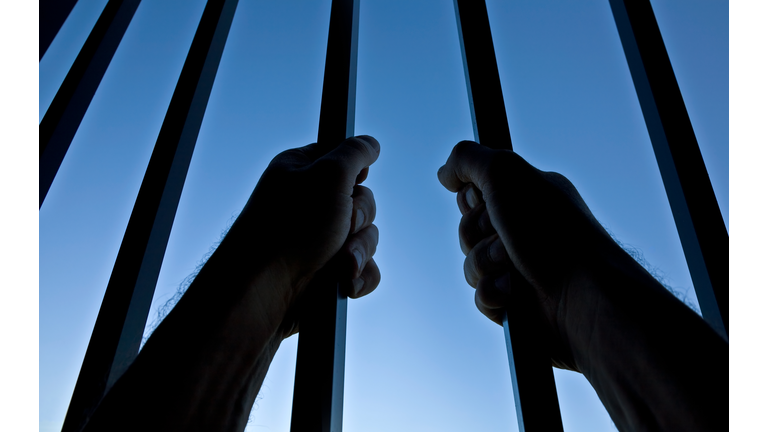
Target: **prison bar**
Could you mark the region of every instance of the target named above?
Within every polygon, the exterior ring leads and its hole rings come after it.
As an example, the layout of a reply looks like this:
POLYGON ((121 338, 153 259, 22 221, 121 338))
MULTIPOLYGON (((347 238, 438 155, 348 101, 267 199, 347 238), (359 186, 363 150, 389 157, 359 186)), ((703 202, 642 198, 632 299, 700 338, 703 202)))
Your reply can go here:
MULTIPOLYGON (((341 432, 342 428, 347 306, 347 298, 340 290, 339 282, 326 272, 321 272, 307 289, 300 318, 300 327, 291 421, 291 432, 341 432)), ((359 0, 332 0, 318 131, 318 146, 333 147, 354 134, 359 13, 359 0)))
MULTIPOLYGON (((79 430, 101 397, 135 358, 143 333, 155 285, 193 150, 238 0, 209 0, 186 60, 144 178, 111 277, 62 430, 79 430)), ((705 320, 727 338, 728 328, 727 233, 649 1, 609 0, 651 139, 705 320)), ((323 273, 310 291, 314 297, 302 315, 291 431, 341 431, 346 321, 346 301, 334 279, 323 273)), ((68 147, 140 0, 109 0, 40 126, 41 205, 68 147), (52 136, 70 136, 49 147, 54 138, 43 139, 44 132, 52 136), (43 192, 43 167, 49 175, 43 192)), ((491 148, 512 148, 485 2, 454 0, 475 140, 491 148)), ((532 307, 509 308, 504 324, 520 430, 563 430, 549 357, 534 337, 544 326, 532 307)), ((333 0, 328 41, 318 137, 319 144, 333 146, 354 134, 354 120, 359 0, 333 0)), ((516 305, 531 305, 531 290, 522 289, 516 305)), ((66 15, 48 29, 55 35, 66 15)))
POLYGON ((102 12, 45 114, 39 126, 39 206, 41 207, 64 158, 97 89, 106 71, 141 0, 110 0, 102 12))
MULTIPOLYGON (((502 319, 513 389, 519 432, 546 431, 563 431, 561 416, 550 355, 547 349, 540 341, 547 340, 541 336, 545 324, 534 297, 533 287, 526 286, 512 291, 516 297, 502 319)), ((512 145, 487 11, 484 0, 454 0, 459 37, 475 141, 490 148, 512 150, 512 145)))
POLYGON ((47 51, 50 45, 71 12, 78 0, 39 0, 39 59, 41 60, 47 51))
POLYGON ((651 5, 649 0, 609 0, 618 31, 661 174, 703 317, 710 326, 727 340, 728 336, 728 295, 729 237, 708 174, 651 5))
POLYGON ((134 360, 139 350, 156 284, 190 162, 218 67, 236 9, 239 0, 208 0, 168 108, 126 229, 75 387, 62 430, 67 432, 80 430, 99 401, 134 360))

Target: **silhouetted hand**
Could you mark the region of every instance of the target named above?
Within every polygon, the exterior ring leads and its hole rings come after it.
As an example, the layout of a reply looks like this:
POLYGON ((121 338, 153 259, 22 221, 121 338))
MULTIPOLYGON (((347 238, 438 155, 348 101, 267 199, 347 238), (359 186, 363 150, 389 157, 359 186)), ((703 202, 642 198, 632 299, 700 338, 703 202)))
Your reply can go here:
POLYGON ((367 177, 369 167, 379 157, 380 145, 373 137, 360 136, 347 139, 335 148, 327 149, 315 144, 282 152, 273 159, 263 174, 237 222, 238 236, 251 237, 260 250, 266 249, 271 265, 289 274, 292 291, 288 302, 293 304, 320 268, 332 266, 348 296, 355 298, 368 294, 375 289, 381 279, 378 267, 372 258, 378 242, 378 228, 372 224, 377 212, 372 190, 360 185, 367 177))
POLYGON ((462 215, 459 232, 462 249, 467 256, 464 268, 467 281, 476 288, 475 300, 479 310, 499 324, 505 310, 521 290, 528 289, 533 291, 547 323, 550 351, 553 365, 582 372, 593 386, 620 431, 655 430, 727 430, 728 347, 726 342, 694 312, 678 300, 614 242, 591 213, 571 183, 560 174, 540 171, 509 150, 494 150, 466 141, 455 146, 447 162, 438 172, 439 181, 449 190, 455 192, 462 215))
POLYGON ((574 284, 613 243, 609 236, 595 219, 571 183, 560 174, 538 170, 510 150, 494 150, 465 140, 455 146, 447 162, 438 172, 439 181, 449 190, 456 193, 462 217, 459 230, 461 247, 466 256, 464 271, 468 283, 476 289, 475 299, 478 310, 500 325, 513 289, 534 289, 549 327, 555 346, 565 350, 552 358, 557 366, 577 370, 566 342, 565 310, 582 307, 580 303, 593 297, 581 287, 577 297, 568 295, 574 284))
POLYGON ((378 241, 378 229, 372 224, 376 211, 372 191, 360 185, 366 178, 369 166, 379 157, 379 143, 371 137, 362 136, 348 139, 336 147, 323 149, 316 144, 286 151, 275 157, 265 171, 241 214, 173 309, 152 334, 135 360, 104 398, 87 425, 88 431, 179 430, 231 431, 245 429, 251 409, 273 358, 283 340, 297 331, 301 298, 309 282, 324 268, 337 277, 349 296, 360 297, 375 289, 381 278, 373 257, 378 241))

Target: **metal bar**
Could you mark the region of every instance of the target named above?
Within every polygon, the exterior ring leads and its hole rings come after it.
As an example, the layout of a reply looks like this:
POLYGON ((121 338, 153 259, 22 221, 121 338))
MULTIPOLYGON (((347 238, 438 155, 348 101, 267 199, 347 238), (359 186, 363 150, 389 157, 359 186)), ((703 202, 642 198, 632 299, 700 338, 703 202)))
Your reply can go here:
MULTIPOLYGON (((327 274, 319 274, 308 289, 301 317, 291 423, 291 432, 341 432, 342 427, 347 305, 347 298, 340 292, 338 282, 327 274)), ((354 135, 358 32, 359 0, 333 0, 331 10, 318 134, 318 144, 331 147, 354 135)))
POLYGON ((729 237, 681 94, 651 5, 648 0, 610 0, 611 7, 666 191, 703 317, 720 334, 728 340, 728 294, 729 237))
MULTIPOLYGON (((522 287, 514 292, 517 297, 507 311, 503 321, 518 422, 519 431, 562 431, 563 429, 550 356, 539 335, 545 325, 536 305, 532 290, 522 287)), ((471 0, 454 0, 463 62, 475 138, 480 143, 491 148, 512 150, 512 145, 485 1, 471 0)))
POLYGON ((41 207, 76 132, 123 36, 141 0, 110 0, 103 11, 65 78, 39 126, 39 206, 41 207))
POLYGON ((208 0, 173 95, 150 160, 120 248, 94 328, 62 431, 77 431, 83 426, 99 401, 128 367, 137 355, 172 225, 207 104, 238 2, 238 0, 208 0))
POLYGON ((77 2, 77 0, 39 0, 39 59, 42 59, 53 40, 56 36, 77 2))

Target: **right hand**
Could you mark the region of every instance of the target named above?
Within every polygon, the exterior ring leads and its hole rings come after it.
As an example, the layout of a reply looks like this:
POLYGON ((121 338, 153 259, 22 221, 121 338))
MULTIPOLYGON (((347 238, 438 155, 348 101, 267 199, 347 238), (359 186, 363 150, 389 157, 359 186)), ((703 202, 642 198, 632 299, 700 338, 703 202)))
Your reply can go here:
POLYGON ((379 157, 380 145, 373 137, 363 135, 349 138, 335 146, 312 144, 282 152, 273 159, 261 177, 248 202, 219 248, 229 250, 243 260, 242 271, 248 272, 250 278, 266 267, 276 282, 262 285, 259 290, 272 290, 275 303, 270 305, 269 310, 288 311, 284 328, 286 337, 297 331, 296 304, 318 272, 324 268, 335 274, 344 294, 353 298, 365 296, 376 288, 380 280, 380 272, 373 258, 378 242, 378 229, 373 223, 376 213, 375 201, 371 190, 361 185, 367 177, 370 165, 379 157))
POLYGON ((553 353, 553 361, 557 366, 577 370, 568 341, 568 316, 580 316, 579 311, 587 311, 595 297, 588 284, 583 283, 595 269, 595 264, 618 247, 594 217, 572 184, 559 173, 539 171, 510 150, 494 150, 469 141, 463 141, 456 145, 446 163, 438 172, 439 181, 450 191, 458 192, 457 199, 462 216, 459 232, 462 251, 467 255, 464 268, 468 283, 477 289, 475 299, 478 309, 493 321, 500 324, 514 289, 534 289, 558 352, 553 353))

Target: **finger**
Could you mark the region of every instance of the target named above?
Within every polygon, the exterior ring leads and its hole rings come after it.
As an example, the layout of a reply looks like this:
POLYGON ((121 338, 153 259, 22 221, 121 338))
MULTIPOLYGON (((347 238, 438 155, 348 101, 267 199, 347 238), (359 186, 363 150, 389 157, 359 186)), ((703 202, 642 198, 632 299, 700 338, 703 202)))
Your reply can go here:
POLYGON ((503 319, 505 311, 505 308, 494 308, 488 307, 483 304, 480 299, 480 295, 479 291, 475 291, 474 299, 477 309, 484 315, 492 321, 499 325, 503 325, 503 319))
POLYGON ((453 149, 446 163, 438 171, 438 178, 441 184, 450 191, 457 192, 463 188, 466 183, 473 183, 482 190, 486 180, 484 175, 487 171, 487 166, 492 158, 494 152, 498 152, 498 150, 493 150, 471 141, 461 141, 453 149))
POLYGON ((509 259, 507 252, 497 233, 480 241, 467 255, 464 264, 464 269, 465 277, 470 286, 476 287, 480 279, 487 275, 499 273, 507 267, 511 267, 512 263, 509 259))
POLYGON ((356 233, 372 224, 376 215, 376 205, 373 193, 369 188, 358 185, 353 188, 353 210, 352 219, 350 227, 350 233, 352 234, 356 233))
POLYGON ((319 157, 326 153, 321 149, 317 143, 313 143, 308 145, 296 148, 292 148, 284 151, 275 156, 269 166, 278 166, 294 168, 308 165, 315 161, 319 157))
POLYGON ((464 215, 472 209, 481 203, 484 202, 482 196, 482 192, 476 188, 473 184, 469 183, 464 186, 457 194, 457 202, 462 215, 464 215))
POLYGON ((367 263, 375 253, 377 247, 379 235, 378 229, 375 225, 371 225, 356 233, 351 235, 342 247, 341 253, 342 261, 342 278, 354 279, 358 278, 363 271, 367 263))
POLYGON ((327 152, 317 143, 313 143, 308 145, 291 150, 304 156, 307 160, 307 162, 311 162, 317 159, 327 152))
POLYGON ((351 181, 355 181, 364 169, 374 163, 378 158, 380 150, 380 146, 377 140, 370 136, 363 135, 352 137, 345 140, 336 147, 315 161, 324 164, 330 164, 334 169, 339 171, 343 177, 351 181))
POLYGON ((459 239, 462 252, 466 255, 482 240, 497 233, 491 222, 485 203, 483 202, 465 214, 461 219, 459 227, 459 239))
POLYGON ((381 278, 380 270, 374 260, 370 259, 359 277, 349 282, 347 295, 352 298, 358 298, 370 294, 377 287, 380 282, 381 278))
POLYGON ((498 324, 502 324, 503 317, 512 301, 512 289, 531 289, 526 281, 523 277, 514 267, 510 266, 504 272, 491 275, 487 275, 479 280, 475 294, 475 303, 479 311, 498 324))
POLYGON ((369 171, 369 167, 365 167, 358 175, 355 180, 355 184, 358 185, 364 182, 367 178, 369 171))

